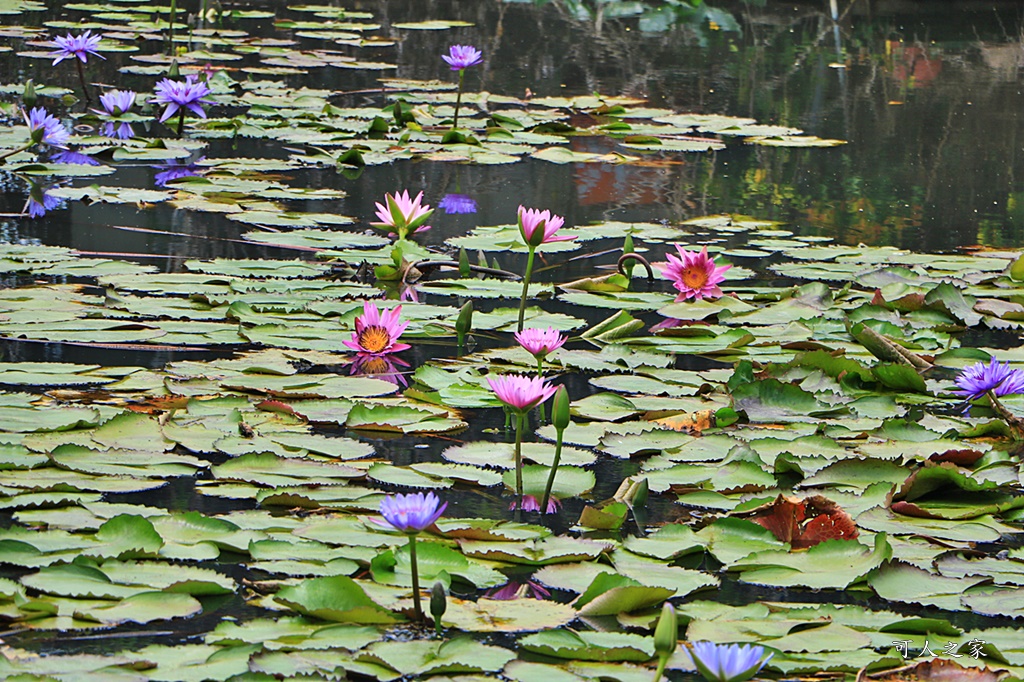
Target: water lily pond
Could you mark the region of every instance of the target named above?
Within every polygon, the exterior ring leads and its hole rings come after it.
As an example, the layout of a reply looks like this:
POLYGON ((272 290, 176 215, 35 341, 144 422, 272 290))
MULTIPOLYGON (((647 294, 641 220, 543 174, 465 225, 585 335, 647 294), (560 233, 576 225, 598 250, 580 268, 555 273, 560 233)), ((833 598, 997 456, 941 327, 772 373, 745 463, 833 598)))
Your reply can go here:
POLYGON ((999 681, 1024 678, 1024 484, 1019 461, 1024 432, 1024 196, 1021 20, 1018 3, 789 2, 728 0, 397 2, 175 0, 60 3, 0 0, 0 177, 4 190, 0 212, 0 676, 20 680, 430 680, 591 681, 806 679, 999 681))

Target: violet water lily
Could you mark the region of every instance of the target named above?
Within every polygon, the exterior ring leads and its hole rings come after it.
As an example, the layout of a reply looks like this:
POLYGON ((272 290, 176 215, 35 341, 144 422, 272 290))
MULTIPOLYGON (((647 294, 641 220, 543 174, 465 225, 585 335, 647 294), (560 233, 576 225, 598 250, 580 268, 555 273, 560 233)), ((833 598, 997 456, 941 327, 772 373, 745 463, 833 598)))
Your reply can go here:
POLYGON ((425 493, 388 495, 380 504, 380 512, 387 524, 408 536, 410 556, 415 618, 419 622, 423 617, 420 599, 420 593, 416 549, 416 535, 433 525, 441 517, 447 506, 447 502, 442 504, 437 496, 432 492, 425 493))
POLYGON ((200 80, 195 74, 189 74, 184 81, 179 81, 165 78, 158 82, 155 88, 154 103, 167 105, 159 119, 162 123, 177 113, 179 117, 177 132, 179 138, 182 133, 186 111, 190 111, 200 118, 206 118, 206 112, 201 105, 213 103, 205 97, 212 93, 206 81, 200 80))
POLYGON ((116 120, 131 109, 135 103, 137 95, 133 90, 110 90, 99 97, 102 110, 92 110, 97 114, 114 120, 109 120, 103 123, 100 129, 101 134, 107 137, 119 139, 130 139, 134 137, 134 131, 128 122, 116 120))
POLYGON ((430 226, 425 224, 434 212, 428 205, 422 204, 423 192, 419 192, 415 198, 410 198, 409 191, 398 192, 385 195, 385 204, 375 203, 379 222, 371 222, 371 226, 388 228, 390 234, 396 235, 399 241, 405 240, 411 235, 429 230, 430 226))
POLYGON ((32 144, 43 144, 64 149, 70 134, 60 121, 40 107, 36 107, 23 114, 29 129, 32 144))
POLYGON ((574 240, 576 236, 556 235, 557 231, 564 225, 564 219, 545 210, 527 209, 520 205, 518 211, 518 224, 520 232, 528 248, 528 257, 523 279, 523 286, 518 317, 517 330, 522 332, 524 321, 526 303, 536 250, 541 244, 574 240))
POLYGON ((723 295, 718 285, 725 279, 724 274, 732 265, 716 266, 714 260, 708 256, 707 248, 703 247, 699 253, 686 250, 677 244, 676 248, 679 253, 679 258, 672 254, 667 254, 668 265, 660 269, 663 275, 668 278, 679 292, 676 301, 699 300, 706 298, 717 298, 723 295))
POLYGON ((459 75, 457 99, 453 121, 453 130, 457 128, 463 88, 465 69, 482 63, 482 53, 472 45, 451 45, 448 55, 442 55, 442 59, 449 64, 452 71, 458 71, 459 75))
MULTIPOLYGON (((992 407, 1004 417, 1012 416, 997 399, 1002 396, 1020 393, 1024 393, 1024 370, 1010 367, 1010 363, 1000 363, 993 357, 988 364, 980 362, 966 368, 956 377, 955 382, 959 390, 953 391, 954 394, 962 396, 965 401, 964 414, 968 414, 972 401, 987 396, 992 407)), ((1016 423, 1017 417, 1008 420, 1012 423, 1016 423)))
POLYGON ((705 641, 691 643, 690 655, 695 665, 702 676, 709 682, 743 682, 757 674, 773 655, 764 656, 764 647, 755 645, 719 644, 705 641))
POLYGON ((501 375, 487 378, 487 382, 497 397, 516 417, 515 457, 516 493, 520 510, 524 502, 522 470, 522 455, 521 450, 523 433, 526 428, 526 422, 529 411, 548 400, 557 390, 541 377, 529 377, 517 375, 501 375))
POLYGON ((40 107, 35 107, 28 111, 23 111, 23 116, 29 131, 29 141, 24 145, 0 154, 0 163, 11 156, 30 149, 33 145, 42 144, 65 150, 70 134, 61 122, 40 107))
POLYGON ((101 59, 105 59, 97 50, 102 36, 92 34, 90 30, 86 30, 85 32, 77 36, 69 34, 63 37, 57 37, 49 43, 51 47, 57 48, 47 56, 54 57, 53 66, 66 59, 74 59, 84 95, 87 102, 91 100, 85 80, 83 66, 88 60, 89 55, 95 55, 101 59))
POLYGON ((402 305, 381 312, 371 301, 365 301, 363 314, 357 317, 355 323, 355 329, 350 340, 343 341, 344 345, 360 353, 368 355, 382 355, 399 352, 411 348, 408 344, 398 342, 398 339, 409 323, 400 321, 402 305))

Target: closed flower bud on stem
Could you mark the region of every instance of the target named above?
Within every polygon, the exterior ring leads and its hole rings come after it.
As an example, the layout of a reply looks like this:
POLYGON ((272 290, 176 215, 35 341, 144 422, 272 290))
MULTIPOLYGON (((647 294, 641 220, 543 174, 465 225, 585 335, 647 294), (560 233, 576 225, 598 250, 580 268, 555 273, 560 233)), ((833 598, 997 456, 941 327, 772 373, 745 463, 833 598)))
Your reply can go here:
POLYGON ((441 622, 441 618, 446 611, 447 607, 446 591, 443 583, 439 581, 434 583, 431 591, 430 610, 434 623, 436 632, 440 636, 442 627, 441 622))

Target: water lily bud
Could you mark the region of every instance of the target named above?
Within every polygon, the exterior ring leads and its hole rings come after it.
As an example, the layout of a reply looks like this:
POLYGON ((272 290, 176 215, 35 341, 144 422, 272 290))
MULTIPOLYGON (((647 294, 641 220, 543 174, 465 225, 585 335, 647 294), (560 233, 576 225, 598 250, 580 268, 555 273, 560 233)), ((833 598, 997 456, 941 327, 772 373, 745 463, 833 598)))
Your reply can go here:
POLYGON ((470 265, 468 255, 464 248, 461 248, 459 254, 459 269, 461 278, 469 278, 471 275, 470 265))
POLYGON ((560 431, 568 427, 570 423, 570 400, 565 386, 559 386, 554 395, 552 413, 552 422, 556 429, 560 431))
POLYGON ((446 611, 447 605, 445 588, 443 583, 439 581, 434 583, 431 591, 430 608, 430 612, 436 624, 440 622, 440 619, 446 611))
POLYGON ((173 60, 168 70, 167 77, 173 79, 180 77, 180 71, 179 66, 177 60, 173 60))
POLYGON ((35 107, 37 100, 37 96, 33 79, 29 79, 25 84, 21 99, 24 107, 29 109, 35 107))
MULTIPOLYGON (((635 249, 633 239, 631 234, 627 234, 625 237, 624 244, 622 250, 623 254, 630 254, 635 253, 635 249)), ((624 265, 623 270, 626 276, 631 280, 634 269, 636 266, 635 260, 629 260, 624 265)))
POLYGON ((656 652, 660 655, 666 656, 675 651, 678 640, 678 625, 677 616, 673 606, 670 602, 666 601, 663 606, 661 614, 657 623, 654 635, 654 647, 656 652))
POLYGON ((460 337, 468 333, 472 330, 472 326, 473 306, 472 301, 467 301, 461 308, 455 325, 457 333, 460 337))

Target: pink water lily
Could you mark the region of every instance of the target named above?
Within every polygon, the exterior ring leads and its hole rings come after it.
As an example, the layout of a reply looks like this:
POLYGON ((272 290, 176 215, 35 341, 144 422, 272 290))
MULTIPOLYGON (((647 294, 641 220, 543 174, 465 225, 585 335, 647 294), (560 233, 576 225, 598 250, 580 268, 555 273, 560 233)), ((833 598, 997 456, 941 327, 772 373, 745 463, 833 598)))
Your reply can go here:
POLYGON ((547 355, 563 346, 568 337, 551 327, 545 329, 529 328, 514 334, 515 338, 521 346, 540 361, 547 355))
POLYGON ((527 209, 520 205, 518 209, 518 223, 521 234, 528 245, 534 247, 547 243, 576 240, 576 236, 556 236, 555 234, 564 224, 564 218, 551 214, 549 210, 540 211, 535 209, 527 209))
POLYGON ((424 232, 430 229, 429 225, 424 225, 434 211, 427 205, 422 205, 423 191, 419 192, 415 198, 410 198, 409 191, 398 193, 385 195, 385 204, 375 203, 378 218, 380 222, 371 222, 373 226, 390 228, 391 233, 396 235, 400 239, 406 239, 409 235, 424 232))
POLYGON ((400 318, 402 306, 382 312, 373 303, 365 301, 363 314, 357 317, 355 323, 355 329, 350 340, 343 341, 344 345, 360 353, 371 355, 381 355, 403 351, 412 346, 397 341, 401 334, 408 326, 408 322, 401 322, 400 318))
POLYGON ((676 247, 679 253, 679 257, 667 253, 668 265, 661 268, 662 274, 669 279, 680 293, 675 300, 680 301, 691 299, 696 300, 721 297, 723 292, 717 285, 725 280, 724 273, 732 265, 716 266, 714 260, 708 256, 706 246, 699 253, 686 250, 677 244, 676 247))
POLYGON ((516 375, 502 375, 494 377, 487 377, 487 382, 500 401, 519 414, 523 414, 549 399, 556 392, 556 387, 552 386, 544 378, 516 375))

